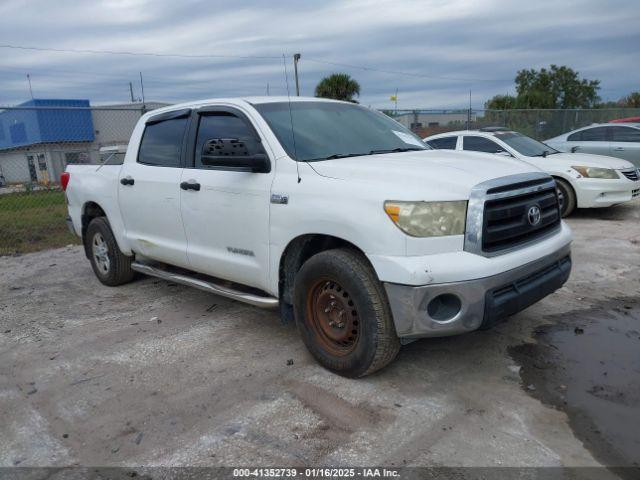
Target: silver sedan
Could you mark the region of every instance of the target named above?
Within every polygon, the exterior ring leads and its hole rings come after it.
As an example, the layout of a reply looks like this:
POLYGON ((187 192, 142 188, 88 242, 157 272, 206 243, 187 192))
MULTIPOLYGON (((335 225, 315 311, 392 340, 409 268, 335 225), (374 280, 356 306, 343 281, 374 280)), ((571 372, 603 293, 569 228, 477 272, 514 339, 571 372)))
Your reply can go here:
POLYGON ((612 156, 627 160, 640 167, 640 123, 605 123, 590 125, 544 141, 545 143, 559 151, 587 153, 612 156))

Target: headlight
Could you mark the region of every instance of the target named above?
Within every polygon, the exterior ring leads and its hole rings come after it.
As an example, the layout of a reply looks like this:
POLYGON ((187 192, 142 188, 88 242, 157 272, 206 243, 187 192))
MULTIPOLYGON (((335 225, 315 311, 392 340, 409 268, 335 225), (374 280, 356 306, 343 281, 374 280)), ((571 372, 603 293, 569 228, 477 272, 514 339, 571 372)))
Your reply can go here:
POLYGON ((606 168, 591 167, 581 166, 572 166, 572 168, 580 173, 583 177, 588 178, 611 179, 618 179, 619 177, 615 170, 606 168))
POLYGON ((464 234, 466 218, 467 201, 421 202, 387 201, 384 205, 385 211, 396 225, 407 234, 416 237, 425 237, 455 235, 464 234))

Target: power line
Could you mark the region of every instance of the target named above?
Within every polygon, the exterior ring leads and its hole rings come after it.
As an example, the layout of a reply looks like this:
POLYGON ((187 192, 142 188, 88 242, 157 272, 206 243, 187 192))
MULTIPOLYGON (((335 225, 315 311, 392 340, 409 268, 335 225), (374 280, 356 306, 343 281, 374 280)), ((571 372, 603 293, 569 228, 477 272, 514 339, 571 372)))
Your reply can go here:
POLYGON ((466 82, 501 82, 505 79, 489 79, 467 78, 462 78, 442 76, 438 76, 407 72, 383 69, 373 67, 326 61, 305 57, 306 62, 307 61, 323 64, 370 71, 421 78, 444 80, 466 82))
MULTIPOLYGON (((208 58, 213 59, 217 58, 242 59, 280 59, 281 56, 273 56, 217 54, 179 54, 151 52, 140 52, 86 49, 68 49, 19 45, 7 44, 0 44, 0 48, 22 50, 41 51, 78 54, 95 54, 114 55, 179 58, 198 59, 208 58)), ((379 68, 375 67, 328 61, 305 57, 307 61, 328 65, 357 69, 365 71, 370 71, 411 77, 462 82, 501 82, 505 79, 490 79, 468 78, 441 76, 393 70, 379 68)))
POLYGON ((67 49, 43 47, 25 46, 19 45, 1 44, 0 48, 23 50, 41 51, 65 53, 95 54, 118 55, 137 56, 160 57, 189 58, 222 58, 245 59, 280 59, 280 56, 266 56, 244 55, 214 54, 177 54, 150 52, 113 51, 109 50, 75 49, 67 49))

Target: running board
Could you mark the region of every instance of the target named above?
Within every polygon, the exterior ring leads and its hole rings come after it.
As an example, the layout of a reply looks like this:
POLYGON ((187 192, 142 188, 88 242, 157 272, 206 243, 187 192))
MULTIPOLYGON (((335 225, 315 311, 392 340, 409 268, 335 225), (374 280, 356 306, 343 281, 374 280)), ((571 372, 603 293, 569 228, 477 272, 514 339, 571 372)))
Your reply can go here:
POLYGON ((137 262, 132 262, 131 267, 133 270, 141 273, 195 288, 211 293, 255 306, 270 309, 278 308, 279 301, 276 297, 263 296, 232 289, 201 279, 169 271, 146 264, 137 262))

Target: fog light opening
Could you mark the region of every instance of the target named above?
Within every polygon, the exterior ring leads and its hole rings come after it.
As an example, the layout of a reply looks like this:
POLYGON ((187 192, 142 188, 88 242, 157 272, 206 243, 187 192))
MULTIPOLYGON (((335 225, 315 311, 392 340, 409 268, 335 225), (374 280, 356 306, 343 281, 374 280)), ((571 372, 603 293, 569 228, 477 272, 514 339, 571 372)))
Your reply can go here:
POLYGON ((445 293, 437 296, 431 300, 427 306, 427 313, 433 320, 441 322, 449 321, 457 315, 460 311, 462 306, 460 298, 456 294, 445 293))

